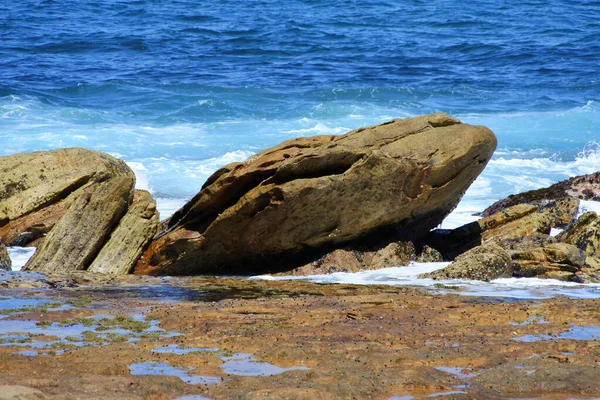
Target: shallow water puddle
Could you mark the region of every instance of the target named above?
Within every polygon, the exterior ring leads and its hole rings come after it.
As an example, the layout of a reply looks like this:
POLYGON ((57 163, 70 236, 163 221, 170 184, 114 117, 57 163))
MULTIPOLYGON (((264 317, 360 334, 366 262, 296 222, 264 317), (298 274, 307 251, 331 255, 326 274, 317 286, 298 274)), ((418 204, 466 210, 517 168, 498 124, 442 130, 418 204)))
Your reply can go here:
POLYGON ((69 305, 47 299, 29 298, 5 297, 0 296, 0 314, 7 315, 35 311, 46 311, 51 308, 53 312, 73 308, 69 305))
MULTIPOLYGON (((115 342, 135 342, 146 337, 158 337, 169 338, 180 334, 176 332, 168 332, 157 326, 157 321, 145 321, 142 315, 119 315, 115 316, 105 315, 97 315, 92 317, 68 319, 57 321, 30 321, 2 319, 0 325, 0 346, 21 346, 33 349, 53 349, 63 347, 93 345, 100 346, 115 342)), ((24 355, 34 356, 33 352, 24 355)), ((54 354, 60 354, 60 351, 55 351, 54 354)))
POLYGON ((159 347, 152 349, 152 353, 165 353, 181 355, 185 355, 194 352, 215 352, 219 350, 218 348, 194 347, 186 347, 184 348, 178 345, 172 344, 167 345, 159 347))
POLYGON ((210 385, 219 384, 223 378, 212 376, 195 375, 190 372, 194 370, 194 367, 180 368, 174 367, 167 363, 158 362, 150 361, 152 362, 135 363, 129 364, 130 374, 133 375, 146 375, 169 376, 174 376, 179 378, 184 382, 188 384, 197 385, 201 384, 206 385, 210 385))
POLYGON ((229 357, 223 356, 219 358, 226 362, 219 366, 226 373, 231 375, 246 376, 268 376, 280 374, 288 371, 299 370, 308 370, 309 368, 305 366, 295 366, 287 368, 282 368, 266 362, 260 362, 253 358, 250 354, 242 353, 236 353, 229 357))
POLYGON ((515 326, 520 326, 538 324, 545 324, 549 323, 546 321, 544 316, 531 315, 527 320, 521 322, 511 321, 509 323, 510 325, 515 326))
POLYGON ((532 342, 548 340, 566 339, 579 340, 600 340, 600 326, 573 326, 567 331, 557 334, 531 334, 513 338, 512 340, 524 342, 532 342))
POLYGON ((469 368, 455 367, 435 367, 435 369, 444 372, 449 373, 459 378, 464 379, 469 379, 475 376, 477 374, 473 373, 465 373, 462 371, 471 371, 471 369, 469 368))

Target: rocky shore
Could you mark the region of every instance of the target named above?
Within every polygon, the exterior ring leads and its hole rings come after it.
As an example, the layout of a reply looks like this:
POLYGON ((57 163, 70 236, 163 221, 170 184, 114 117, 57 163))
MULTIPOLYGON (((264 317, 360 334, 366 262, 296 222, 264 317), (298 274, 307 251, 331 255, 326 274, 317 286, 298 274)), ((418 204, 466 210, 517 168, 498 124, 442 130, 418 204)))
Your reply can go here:
POLYGON ((273 282, 218 278, 160 278, 130 275, 112 276, 79 272, 33 281, 30 274, 3 276, 0 292, 0 363, 0 399, 315 399, 363 399, 424 398, 435 395, 453 399, 563 398, 594 398, 600 396, 597 341, 600 337, 597 315, 600 300, 559 298, 523 301, 470 297, 386 286, 325 285, 302 282, 273 282))
POLYGON ((272 281, 175 275, 277 273, 297 276, 404 266, 412 262, 453 261, 445 268, 421 276, 425 278, 491 281, 500 277, 538 277, 574 282, 600 281, 599 218, 593 211, 580 215, 580 200, 600 200, 599 173, 576 177, 539 190, 513 195, 488 207, 477 221, 451 230, 434 229, 457 204, 491 157, 497 140, 487 128, 466 125, 444 114, 432 114, 359 129, 343 135, 292 139, 241 162, 228 165, 214 173, 195 197, 170 218, 161 222, 151 194, 134 189, 135 175, 124 162, 105 154, 77 148, 0 157, 0 270, 0 321, 0 399, 349 399, 486 398, 587 398, 600 396, 597 380, 600 332, 597 315, 599 300, 560 298, 533 300, 460 296, 459 288, 442 284, 426 290, 388 286, 329 285, 295 281, 272 281), (3 244, 36 247, 36 252, 20 273, 10 272, 11 261, 3 244))

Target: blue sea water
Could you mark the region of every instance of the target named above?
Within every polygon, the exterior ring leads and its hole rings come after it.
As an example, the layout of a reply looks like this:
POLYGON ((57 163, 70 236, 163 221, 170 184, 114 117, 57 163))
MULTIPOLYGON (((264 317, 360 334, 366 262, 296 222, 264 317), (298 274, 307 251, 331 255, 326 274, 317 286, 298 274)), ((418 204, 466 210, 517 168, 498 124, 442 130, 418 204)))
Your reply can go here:
POLYGON ((197 192, 208 175, 226 162, 241 160, 255 152, 291 137, 336 133, 396 118, 442 110, 469 123, 486 125, 496 133, 500 144, 494 158, 458 207, 465 212, 476 211, 511 193, 544 186, 570 176, 600 170, 600 2, 583 0, 514 1, 382 0, 361 1, 273 0, 98 0, 91 2, 68 0, 24 0, 0 2, 0 155, 73 146, 104 151, 125 159, 138 173, 138 186, 151 189, 166 214, 197 192))

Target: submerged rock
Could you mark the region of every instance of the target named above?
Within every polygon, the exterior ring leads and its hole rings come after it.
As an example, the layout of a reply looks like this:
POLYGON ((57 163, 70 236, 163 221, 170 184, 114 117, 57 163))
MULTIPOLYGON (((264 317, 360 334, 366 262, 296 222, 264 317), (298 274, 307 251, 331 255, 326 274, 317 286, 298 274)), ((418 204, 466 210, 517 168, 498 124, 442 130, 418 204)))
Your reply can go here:
POLYGON ((135 273, 156 275, 209 273, 232 274, 290 270, 335 248, 360 240, 366 242, 383 237, 393 237, 399 240, 420 238, 439 223, 456 205, 466 190, 488 162, 497 143, 492 131, 482 127, 466 125, 444 114, 438 113, 358 129, 341 136, 320 136, 290 140, 256 155, 244 162, 229 164, 213 174, 207 181, 200 192, 171 218, 166 229, 152 242, 135 269, 135 273))
POLYGON ((513 271, 511 257, 507 251, 496 245, 491 244, 476 247, 460 255, 449 265, 443 269, 420 275, 419 278, 429 278, 438 280, 443 279, 466 279, 486 281, 504 277, 511 277, 513 271))
POLYGON ((519 252, 514 252, 511 256, 514 269, 513 275, 517 277, 528 277, 549 278, 570 281, 580 281, 576 273, 580 271, 585 264, 586 256, 584 252, 575 246, 567 243, 554 243, 546 246, 519 252))
POLYGON ((10 271, 12 266, 12 263, 7 251, 6 247, 0 240, 0 270, 10 271))

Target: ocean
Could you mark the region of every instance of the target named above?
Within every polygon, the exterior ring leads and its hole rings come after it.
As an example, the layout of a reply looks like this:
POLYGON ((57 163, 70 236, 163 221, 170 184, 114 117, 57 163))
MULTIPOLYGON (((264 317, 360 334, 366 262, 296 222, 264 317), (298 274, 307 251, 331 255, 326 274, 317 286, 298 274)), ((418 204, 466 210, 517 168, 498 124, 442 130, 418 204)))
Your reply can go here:
POLYGON ((90 3, 67 0, 28 0, 0 3, 0 155, 77 146, 103 151, 123 159, 137 172, 138 187, 150 190, 157 199, 162 216, 167 216, 197 192, 207 177, 223 164, 244 159, 256 152, 292 137, 339 133, 396 118, 443 111, 468 123, 489 126, 499 138, 495 156, 442 227, 449 228, 473 219, 471 214, 512 193, 546 186, 568 177, 600 170, 600 2, 580 0, 451 2, 446 0, 370 1, 262 0, 230 1, 98 0, 90 3))

